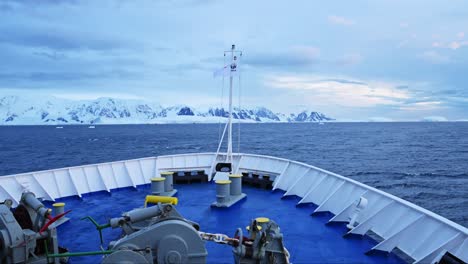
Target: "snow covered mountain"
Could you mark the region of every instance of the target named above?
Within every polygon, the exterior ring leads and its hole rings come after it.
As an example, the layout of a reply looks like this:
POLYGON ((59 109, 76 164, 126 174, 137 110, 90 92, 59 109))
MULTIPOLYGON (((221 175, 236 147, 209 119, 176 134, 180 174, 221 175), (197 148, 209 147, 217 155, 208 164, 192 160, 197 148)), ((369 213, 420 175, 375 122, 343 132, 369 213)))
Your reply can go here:
MULTIPOLYGON (((36 125, 49 124, 53 125, 60 124, 137 124, 160 123, 217 123, 222 118, 228 118, 228 112, 224 108, 214 107, 203 110, 184 105, 164 107, 156 103, 137 100, 125 100, 110 98, 101 98, 94 100, 86 100, 76 101, 61 99, 54 97, 41 98, 22 96, 6 96, 0 98, 0 125, 36 125)), ((290 114, 276 113, 264 107, 256 107, 251 109, 241 108, 243 109, 234 108, 233 118, 242 120, 242 122, 320 122, 334 120, 321 113, 312 111, 305 111, 290 114)))

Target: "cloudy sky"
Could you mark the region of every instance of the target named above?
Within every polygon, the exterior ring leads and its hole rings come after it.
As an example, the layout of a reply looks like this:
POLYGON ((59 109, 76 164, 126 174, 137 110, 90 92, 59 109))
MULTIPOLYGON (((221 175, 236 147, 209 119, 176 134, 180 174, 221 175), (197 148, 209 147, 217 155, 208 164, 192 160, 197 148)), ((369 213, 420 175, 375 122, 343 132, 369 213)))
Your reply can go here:
POLYGON ((464 0, 438 1, 417 0, 333 1, 266 1, 182 0, 178 1, 72 0, 67 1, 51 0, 1 0, 0 5, 0 95, 51 95, 74 99, 89 99, 103 96, 153 100, 162 104, 219 105, 223 80, 213 78, 212 72, 223 65, 223 52, 234 43, 243 51, 242 64, 242 105, 261 105, 280 111, 304 109, 318 110, 341 120, 380 118, 399 120, 415 120, 430 116, 444 116, 451 120, 468 119, 468 2, 464 0))

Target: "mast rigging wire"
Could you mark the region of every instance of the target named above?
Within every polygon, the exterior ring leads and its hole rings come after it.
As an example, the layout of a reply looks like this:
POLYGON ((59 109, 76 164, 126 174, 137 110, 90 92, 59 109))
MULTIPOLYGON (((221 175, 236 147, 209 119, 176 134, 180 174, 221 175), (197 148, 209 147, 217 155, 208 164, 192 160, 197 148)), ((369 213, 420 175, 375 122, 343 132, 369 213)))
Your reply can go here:
MULTIPOLYGON (((222 109, 224 113, 223 99, 224 97, 225 79, 224 75, 223 73, 222 80, 222 85, 220 103, 220 108, 218 112, 222 109)), ((221 125, 223 116, 220 114, 218 117, 218 141, 216 142, 220 142, 222 140, 221 129, 222 126, 221 125)), ((223 65, 226 65, 226 53, 224 53, 223 61, 223 65)), ((218 110, 219 109, 215 109, 215 113, 213 114, 216 114, 216 110, 218 110)))
MULTIPOLYGON (((238 144, 237 149, 238 147, 237 153, 240 153, 240 148, 241 136, 241 116, 240 116, 242 112, 241 107, 241 92, 242 88, 241 81, 241 68, 243 67, 238 67, 239 71, 238 78, 239 83, 238 86, 239 87, 238 90, 238 124, 238 144)), ((241 51, 239 58, 239 66, 242 66, 241 59, 242 61, 242 53, 241 51)))

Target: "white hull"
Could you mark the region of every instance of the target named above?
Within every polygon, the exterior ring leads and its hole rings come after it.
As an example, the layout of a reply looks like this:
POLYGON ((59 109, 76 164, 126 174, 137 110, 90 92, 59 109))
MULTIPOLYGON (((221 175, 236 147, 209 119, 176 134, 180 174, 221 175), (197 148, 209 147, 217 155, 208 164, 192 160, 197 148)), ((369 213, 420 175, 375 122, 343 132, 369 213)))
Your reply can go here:
MULTIPOLYGON (((361 197, 368 199, 368 205, 356 218, 358 225, 349 231, 350 234, 364 235, 370 230, 384 239, 372 249, 389 252, 397 247, 417 262, 424 263, 436 262, 447 250, 468 263, 468 229, 445 218, 400 198, 353 180, 304 163, 268 156, 233 153, 233 167, 236 173, 251 171, 269 174, 274 181, 273 189, 285 190, 285 195, 296 195, 302 198, 299 203, 313 203, 318 206, 314 212, 330 212, 334 215, 329 222, 349 222, 355 207, 355 201, 361 197)), ((34 192, 37 196, 47 200, 53 200, 69 196, 82 196, 83 194, 100 191, 110 191, 117 188, 132 187, 150 183, 150 179, 163 171, 205 170, 211 178, 216 153, 196 153, 153 157, 49 170, 5 176, 0 177, 0 201, 11 199, 17 204, 22 192, 26 190, 34 192)), ((225 153, 216 157, 220 162, 226 159, 225 153)))

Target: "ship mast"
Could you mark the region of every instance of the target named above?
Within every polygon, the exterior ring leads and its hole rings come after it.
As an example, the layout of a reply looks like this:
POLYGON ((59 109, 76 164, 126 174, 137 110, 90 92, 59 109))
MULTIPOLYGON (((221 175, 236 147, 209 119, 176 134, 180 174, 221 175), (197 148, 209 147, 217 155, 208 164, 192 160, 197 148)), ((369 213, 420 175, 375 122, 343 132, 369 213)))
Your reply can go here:
POLYGON ((225 126, 221 137, 219 143, 215 158, 210 171, 210 175, 212 174, 213 170, 226 173, 232 171, 233 154, 233 140, 232 135, 233 131, 232 127, 233 117, 233 85, 234 77, 240 75, 238 64, 238 59, 237 55, 242 58, 242 51, 235 50, 235 45, 232 45, 231 49, 227 51, 224 51, 225 58, 227 53, 231 53, 231 62, 220 69, 214 72, 214 77, 221 75, 223 76, 223 83, 224 81, 224 76, 229 75, 229 102, 228 117, 228 121, 225 126), (226 156, 222 163, 221 160, 218 160, 218 156, 220 152, 221 147, 223 144, 226 133, 227 131, 227 145, 226 156))
POLYGON ((242 56, 242 51, 236 51, 235 49, 235 45, 233 44, 230 51, 231 55, 231 63, 228 68, 229 72, 229 78, 230 82, 229 91, 229 104, 228 129, 228 144, 227 149, 226 162, 232 163, 233 160, 232 155, 232 133, 233 105, 233 80, 234 76, 240 76, 240 70, 238 66, 238 59, 236 55, 237 54, 241 56, 242 56))
POLYGON ((229 107, 228 128, 228 140, 227 153, 226 162, 232 162, 232 106, 233 86, 233 70, 236 70, 235 57, 234 53, 235 49, 235 45, 233 43, 231 50, 231 59, 230 70, 230 74, 229 79, 230 77, 229 98, 229 107))

